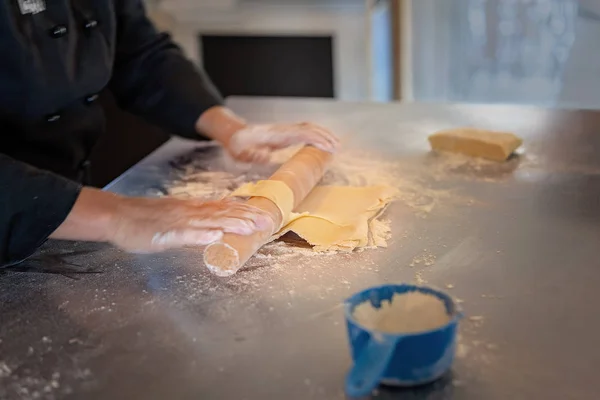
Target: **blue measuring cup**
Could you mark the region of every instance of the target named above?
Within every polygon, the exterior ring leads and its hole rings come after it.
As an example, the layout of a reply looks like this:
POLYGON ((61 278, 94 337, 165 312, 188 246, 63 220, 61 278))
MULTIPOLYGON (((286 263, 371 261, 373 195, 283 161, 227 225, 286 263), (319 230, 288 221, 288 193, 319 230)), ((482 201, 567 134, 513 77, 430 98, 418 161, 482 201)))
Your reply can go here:
POLYGON ((398 386, 415 386, 430 383, 441 377, 450 369, 455 356, 457 326, 462 314, 451 297, 443 292, 427 287, 405 284, 385 285, 369 288, 353 295, 345 301, 344 306, 350 346, 354 363, 346 378, 345 389, 349 397, 363 397, 369 395, 380 383, 398 386), (391 300, 395 293, 406 293, 413 291, 418 291, 438 297, 444 304, 450 319, 447 324, 438 328, 422 332, 395 334, 373 331, 362 326, 353 317, 354 308, 365 301, 370 301, 374 307, 379 308, 383 300, 391 300))

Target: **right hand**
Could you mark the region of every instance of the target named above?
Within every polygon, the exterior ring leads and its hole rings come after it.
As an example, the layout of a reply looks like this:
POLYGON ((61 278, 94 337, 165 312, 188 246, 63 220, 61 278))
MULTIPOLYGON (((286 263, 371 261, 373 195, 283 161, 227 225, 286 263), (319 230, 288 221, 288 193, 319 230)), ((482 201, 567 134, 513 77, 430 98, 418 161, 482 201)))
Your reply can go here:
POLYGON ((121 198, 115 209, 115 217, 109 229, 109 241, 118 247, 131 252, 146 253, 193 245, 206 245, 220 240, 224 232, 247 235, 259 230, 272 229, 274 224, 270 216, 258 208, 230 199, 215 201, 185 200, 172 198, 151 199, 141 198, 121 198))
POLYGON ((248 125, 240 129, 233 134, 225 147, 231 156, 235 159, 243 162, 258 163, 267 163, 270 158, 271 151, 282 149, 297 144, 302 144, 311 145, 325 151, 333 153, 339 146, 339 140, 332 132, 325 128, 315 124, 307 122, 300 123, 278 124, 248 125))

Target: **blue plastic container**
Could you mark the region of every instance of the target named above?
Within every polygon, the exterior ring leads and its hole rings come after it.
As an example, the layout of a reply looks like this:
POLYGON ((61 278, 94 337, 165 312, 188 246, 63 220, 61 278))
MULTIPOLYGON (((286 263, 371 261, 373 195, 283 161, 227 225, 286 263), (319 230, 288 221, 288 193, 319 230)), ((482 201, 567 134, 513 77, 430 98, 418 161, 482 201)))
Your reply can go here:
POLYGON ((431 288, 405 284, 373 287, 357 293, 345 301, 345 310, 349 339, 354 365, 347 375, 345 387, 347 395, 351 397, 361 397, 369 395, 380 383, 399 386, 415 386, 430 383, 443 376, 451 367, 455 356, 457 324, 462 315, 449 295, 431 288), (436 296, 443 301, 450 319, 446 325, 429 331, 403 334, 391 334, 370 330, 360 325, 353 317, 354 307, 368 300, 376 308, 380 307, 383 300, 390 300, 395 293, 405 293, 411 291, 418 291, 436 296))

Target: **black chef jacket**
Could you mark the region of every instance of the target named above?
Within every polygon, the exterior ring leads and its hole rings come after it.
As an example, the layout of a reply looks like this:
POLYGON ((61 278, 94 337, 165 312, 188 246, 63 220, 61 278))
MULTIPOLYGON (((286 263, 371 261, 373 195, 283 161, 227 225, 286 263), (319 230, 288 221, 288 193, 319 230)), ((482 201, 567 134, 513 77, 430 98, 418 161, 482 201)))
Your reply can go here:
POLYGON ((141 0, 7 0, 0 3, 0 162, 0 266, 15 264, 32 254, 65 219, 77 198, 89 164, 87 160, 94 145, 105 128, 105 118, 101 106, 96 102, 99 92, 108 87, 122 107, 161 126, 171 133, 196 139, 195 122, 204 110, 221 103, 221 98, 207 77, 184 58, 180 49, 164 34, 158 33, 146 16, 141 0))

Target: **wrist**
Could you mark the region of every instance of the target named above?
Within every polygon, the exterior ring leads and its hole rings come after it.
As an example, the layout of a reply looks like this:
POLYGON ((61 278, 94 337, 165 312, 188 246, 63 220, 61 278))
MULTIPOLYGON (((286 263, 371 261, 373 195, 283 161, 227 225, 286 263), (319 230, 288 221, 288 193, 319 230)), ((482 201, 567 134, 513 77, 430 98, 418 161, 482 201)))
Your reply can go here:
POLYGON ((114 227, 117 226, 119 205, 124 198, 115 194, 88 187, 84 187, 81 191, 71 211, 65 220, 50 237, 56 239, 89 241, 108 242, 112 238, 114 227))
POLYGON ((111 193, 98 190, 99 196, 97 198, 98 206, 97 228, 103 242, 111 242, 119 225, 123 215, 122 209, 128 198, 111 193))
POLYGON ((204 135, 218 142, 228 149, 231 139, 235 133, 247 126, 246 121, 227 108, 222 106, 215 106, 204 112, 197 121, 196 126, 196 130, 200 135, 204 135))

